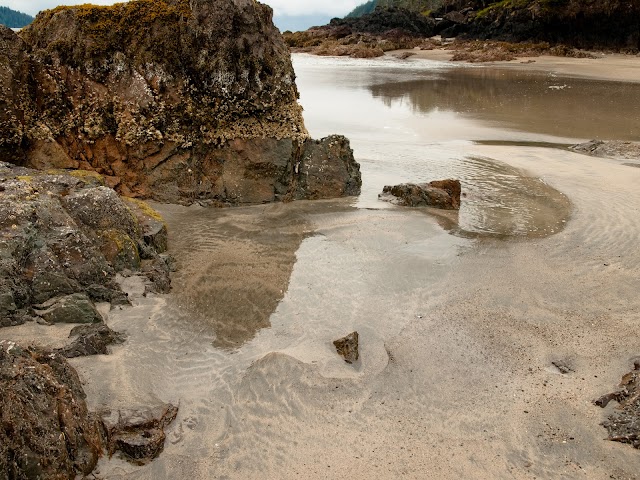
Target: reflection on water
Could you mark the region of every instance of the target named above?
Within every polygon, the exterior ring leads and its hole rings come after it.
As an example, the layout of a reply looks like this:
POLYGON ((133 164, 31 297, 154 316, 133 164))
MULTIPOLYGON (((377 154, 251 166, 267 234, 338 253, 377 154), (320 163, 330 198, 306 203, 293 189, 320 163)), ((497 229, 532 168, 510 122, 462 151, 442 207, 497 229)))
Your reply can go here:
MULTIPOLYGON (((466 236, 545 236, 560 231, 569 217, 570 204, 565 196, 540 180, 486 156, 481 158, 473 153, 475 142, 496 146, 497 152, 503 147, 518 145, 541 148, 552 156, 557 149, 590 138, 640 140, 640 85, 558 77, 550 74, 474 66, 460 67, 429 61, 357 60, 309 57, 305 55, 293 55, 307 127, 313 136, 321 136, 338 131, 350 138, 363 175, 363 190, 358 202, 358 207, 378 209, 395 208, 378 201, 377 196, 385 185, 407 182, 419 183, 444 178, 459 178, 466 194, 459 215, 434 211, 441 224, 454 234, 466 236)), ((535 161, 535 157, 528 158, 523 150, 522 159, 535 161)))
POLYGON ((270 205, 250 208, 224 209, 157 205, 170 226, 170 243, 179 267, 172 280, 173 288, 172 295, 179 304, 195 318, 213 327, 216 335, 215 346, 227 349, 237 348, 252 338, 259 329, 270 326, 269 318, 286 291, 295 258, 295 253, 308 231, 307 221, 297 210, 281 205, 270 205))
POLYGON ((501 127, 562 137, 635 140, 640 140, 640 84, 629 84, 618 82, 601 82, 578 79, 560 78, 543 73, 481 68, 460 68, 447 70, 427 78, 381 84, 377 83, 368 87, 373 97, 390 107, 397 103, 406 103, 417 113, 430 113, 436 111, 447 111, 485 123, 494 122, 501 127))

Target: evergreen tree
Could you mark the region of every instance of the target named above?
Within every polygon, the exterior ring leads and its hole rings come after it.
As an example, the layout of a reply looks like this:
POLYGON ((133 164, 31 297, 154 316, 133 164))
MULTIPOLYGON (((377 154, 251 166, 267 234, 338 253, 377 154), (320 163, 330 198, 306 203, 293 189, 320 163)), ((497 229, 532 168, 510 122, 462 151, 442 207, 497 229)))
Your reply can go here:
POLYGON ((31 23, 35 19, 29 15, 11 9, 7 7, 0 7, 0 24, 4 25, 10 28, 22 28, 31 23))

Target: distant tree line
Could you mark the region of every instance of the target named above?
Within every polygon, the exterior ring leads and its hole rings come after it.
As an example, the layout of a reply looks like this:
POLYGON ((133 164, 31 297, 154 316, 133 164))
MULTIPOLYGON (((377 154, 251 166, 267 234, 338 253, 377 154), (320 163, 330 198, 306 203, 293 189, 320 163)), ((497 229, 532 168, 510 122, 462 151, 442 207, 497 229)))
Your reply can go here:
POLYGON ((35 19, 29 15, 11 9, 7 7, 0 7, 0 24, 4 25, 10 28, 22 28, 26 26, 32 22, 35 19))
POLYGON ((412 11, 425 12, 439 8, 447 1, 445 0, 372 0, 360 5, 347 15, 347 17, 359 17, 366 14, 372 13, 376 7, 384 7, 382 8, 395 7, 404 8, 412 11))
POLYGON ((377 5, 377 0, 371 0, 367 2, 358 6, 347 15, 347 17, 360 17, 366 14, 372 13, 377 5))

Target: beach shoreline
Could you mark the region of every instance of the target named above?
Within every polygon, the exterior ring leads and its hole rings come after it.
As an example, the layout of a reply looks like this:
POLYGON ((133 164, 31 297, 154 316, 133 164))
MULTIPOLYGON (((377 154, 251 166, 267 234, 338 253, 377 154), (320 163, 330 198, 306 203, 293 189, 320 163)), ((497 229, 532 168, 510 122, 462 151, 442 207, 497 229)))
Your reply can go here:
POLYGON ((629 54, 592 52, 588 52, 593 58, 578 58, 547 55, 535 56, 521 56, 509 61, 496 61, 472 63, 461 61, 451 61, 457 50, 441 48, 435 48, 431 50, 422 50, 418 48, 410 49, 393 50, 386 53, 387 56, 401 56, 409 54, 408 60, 426 60, 448 62, 461 66, 468 66, 544 72, 574 78, 634 83, 640 83, 640 56, 629 54))

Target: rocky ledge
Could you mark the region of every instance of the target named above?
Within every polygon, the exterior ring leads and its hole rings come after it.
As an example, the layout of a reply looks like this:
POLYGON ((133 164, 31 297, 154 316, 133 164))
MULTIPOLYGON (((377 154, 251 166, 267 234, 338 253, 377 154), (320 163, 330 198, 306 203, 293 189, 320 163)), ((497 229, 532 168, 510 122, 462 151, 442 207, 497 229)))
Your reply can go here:
POLYGON ((145 273, 158 284, 147 281, 148 288, 165 292, 169 287, 169 268, 164 251, 167 245, 167 229, 160 216, 143 201, 120 198, 111 188, 106 187, 101 176, 92 172, 77 170, 68 172, 57 170, 39 171, 0 162, 0 326, 16 325, 34 319, 44 323, 98 323, 103 321, 93 302, 109 302, 113 304, 128 304, 128 299, 114 280, 116 273, 145 273))
POLYGON ((426 206, 449 210, 458 210, 460 207, 461 185, 458 180, 447 179, 447 180, 436 181, 420 184, 414 184, 410 183, 393 186, 384 186, 383 193, 378 196, 380 200, 391 202, 396 205, 412 207, 424 207, 426 206))
POLYGON ((5 107, 0 113, 0 158, 17 165, 40 169, 61 168, 82 169, 102 174, 107 185, 123 195, 177 203, 205 201, 233 204, 269 202, 280 199, 324 198, 359 193, 360 173, 346 138, 332 136, 318 143, 309 139, 302 117, 289 50, 272 22, 272 9, 253 0, 135 0, 108 7, 88 5, 55 8, 40 13, 32 24, 17 34, 0 26, 0 37, 6 54, 0 58, 0 99, 5 107), (305 182, 308 172, 329 161, 341 176, 312 185, 305 182))

